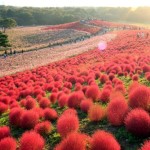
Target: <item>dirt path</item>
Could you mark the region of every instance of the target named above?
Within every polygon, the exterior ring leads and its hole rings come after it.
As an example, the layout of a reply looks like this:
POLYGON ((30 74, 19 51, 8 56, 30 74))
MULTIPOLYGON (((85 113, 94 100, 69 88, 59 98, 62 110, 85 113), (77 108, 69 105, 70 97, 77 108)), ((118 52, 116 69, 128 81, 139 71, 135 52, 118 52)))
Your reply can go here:
POLYGON ((47 48, 36 51, 27 52, 22 54, 17 54, 14 56, 9 56, 6 58, 0 57, 0 77, 7 75, 13 74, 17 72, 19 72, 41 66, 48 64, 52 62, 58 61, 66 58, 74 56, 93 49, 97 47, 97 46, 100 41, 104 41, 108 42, 116 37, 116 35, 114 34, 107 34, 100 36, 95 36, 87 40, 76 43, 66 45, 53 48, 47 48))

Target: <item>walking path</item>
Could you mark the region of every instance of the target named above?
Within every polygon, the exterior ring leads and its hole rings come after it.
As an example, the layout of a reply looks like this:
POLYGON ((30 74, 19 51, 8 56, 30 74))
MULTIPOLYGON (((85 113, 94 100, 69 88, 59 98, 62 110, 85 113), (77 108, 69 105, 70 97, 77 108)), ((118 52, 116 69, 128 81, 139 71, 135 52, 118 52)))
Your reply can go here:
POLYGON ((107 34, 103 35, 98 35, 90 38, 83 41, 79 41, 79 42, 57 47, 51 48, 39 49, 41 50, 27 52, 18 54, 12 56, 8 56, 7 58, 0 57, 0 77, 7 75, 13 74, 17 72, 19 72, 30 69, 34 68, 48 64, 52 62, 58 61, 63 59, 77 55, 87 51, 92 50, 95 48, 97 48, 99 42, 102 41, 108 42, 116 37, 116 35, 114 34, 107 34))

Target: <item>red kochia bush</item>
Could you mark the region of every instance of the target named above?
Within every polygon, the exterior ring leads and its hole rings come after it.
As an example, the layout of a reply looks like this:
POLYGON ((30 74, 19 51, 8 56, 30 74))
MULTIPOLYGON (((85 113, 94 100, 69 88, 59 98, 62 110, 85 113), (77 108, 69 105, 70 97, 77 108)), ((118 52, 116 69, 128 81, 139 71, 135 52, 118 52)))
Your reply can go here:
POLYGON ((8 96, 1 96, 0 98, 0 102, 4 103, 4 104, 8 105, 10 101, 10 97, 8 96))
POLYGON ((55 109, 47 108, 45 109, 44 110, 44 116, 45 120, 53 120, 57 119, 58 115, 55 109))
POLYGON ((79 127, 79 121, 77 116, 72 114, 62 114, 58 120, 57 123, 57 130, 59 134, 60 132, 61 137, 66 137, 69 133, 77 131, 79 127))
POLYGON ((60 108, 61 106, 61 108, 65 106, 66 104, 67 106, 68 96, 66 94, 62 94, 58 100, 58 104, 60 108))
POLYGON ((7 137, 3 139, 0 141, 0 150, 16 150, 17 145, 15 139, 14 139, 10 137, 7 137))
POLYGON ((0 115, 8 110, 8 105, 4 104, 5 103, 0 102, 0 115))
POLYGON ((89 119, 92 121, 99 121, 103 119, 105 115, 105 113, 103 109, 100 105, 93 105, 89 108, 88 115, 89 119))
POLYGON ((103 84, 104 83, 108 80, 108 76, 105 74, 104 74, 100 76, 100 82, 103 84))
POLYGON ((149 141, 145 141, 143 146, 142 146, 140 150, 150 150, 150 139, 149 141))
POLYGON ((76 83, 74 89, 75 91, 79 91, 82 90, 82 85, 80 83, 76 83))
POLYGON ((125 116, 126 115, 128 111, 128 107, 127 103, 124 98, 120 97, 121 98, 117 97, 119 98, 112 99, 108 105, 107 114, 108 119, 111 124, 115 126, 123 125, 125 116))
POLYGON ((125 125, 127 130, 132 133, 138 136, 144 136, 142 137, 149 136, 150 134, 150 117, 148 113, 142 109, 137 108, 137 109, 132 110, 127 116, 125 120, 125 125))
POLYGON ((6 126, 2 126, 4 127, 0 127, 0 140, 6 137, 9 137, 11 135, 10 130, 10 128, 6 126))
POLYGON ((104 90, 103 90, 100 96, 100 101, 105 103, 109 102, 110 94, 111 93, 110 90, 106 89, 104 90))
POLYGON ((144 65, 143 68, 142 68, 144 73, 149 72, 150 70, 150 66, 148 65, 144 65))
POLYGON ((51 123, 49 121, 45 121, 40 123, 39 123, 35 126, 34 130, 41 135, 47 134, 51 132, 52 126, 51 128, 51 123))
POLYGON ((26 109, 28 109, 29 110, 35 107, 36 106, 36 102, 35 99, 31 98, 33 97, 28 97, 27 96, 25 105, 26 109))
POLYGON ((113 135, 109 133, 102 130, 99 130, 95 132, 92 136, 91 146, 91 150, 121 150, 119 143, 117 141, 113 135))
POLYGON ((30 132, 25 132, 22 136, 20 142, 20 150, 43 150, 44 148, 45 142, 42 136, 34 131, 28 131, 30 132))
POLYGON ((150 73, 146 74, 146 78, 149 82, 150 80, 150 73))
POLYGON ((50 106, 51 103, 49 99, 45 97, 44 97, 40 99, 39 104, 41 108, 45 108, 50 106))
POLYGON ((25 111, 24 111, 21 117, 21 127, 25 129, 30 129, 34 128, 34 126, 38 123, 39 117, 39 116, 35 111, 31 110, 27 110, 25 111))
POLYGON ((133 82, 129 85, 129 86, 128 90, 129 94, 133 91, 136 89, 134 88, 136 88, 141 85, 136 81, 135 81, 133 82))
POLYGON ((39 107, 36 107, 32 109, 34 111, 38 114, 40 119, 43 118, 44 114, 44 113, 43 109, 39 107))
POLYGON ((94 102, 95 101, 98 99, 100 92, 99 87, 96 85, 91 85, 93 86, 89 86, 87 89, 85 94, 87 98, 91 98, 94 102))
POLYGON ((81 134, 75 132, 70 134, 66 137, 68 138, 63 139, 60 144, 57 145, 55 149, 56 150, 86 150, 86 142, 87 140, 85 136, 81 134))
POLYGON ((133 90, 132 91, 129 95, 129 105, 133 108, 142 108, 146 110, 148 110, 148 109, 150 102, 150 89, 148 87, 144 86, 139 86, 133 90))
POLYGON ((66 114, 77 115, 77 113, 76 109, 69 108, 63 112, 63 116, 64 115, 66 114))
POLYGON ((52 103, 55 103, 57 99, 57 93, 53 93, 49 96, 51 97, 49 98, 52 103))
POLYGON ((18 107, 19 108, 15 108, 11 109, 11 110, 9 114, 9 120, 10 124, 15 126, 18 127, 20 126, 22 113, 23 113, 23 109, 22 109, 18 107))
POLYGON ((78 92, 74 92, 69 96, 68 101, 68 106, 71 108, 75 108, 79 107, 82 100, 83 100, 84 96, 83 92, 79 91, 78 92))
POLYGON ((89 108, 93 105, 93 101, 90 99, 86 99, 82 101, 80 105, 80 107, 83 112, 88 112, 89 108))
POLYGON ((137 74, 136 74, 132 76, 132 80, 134 81, 138 81, 139 78, 137 74))

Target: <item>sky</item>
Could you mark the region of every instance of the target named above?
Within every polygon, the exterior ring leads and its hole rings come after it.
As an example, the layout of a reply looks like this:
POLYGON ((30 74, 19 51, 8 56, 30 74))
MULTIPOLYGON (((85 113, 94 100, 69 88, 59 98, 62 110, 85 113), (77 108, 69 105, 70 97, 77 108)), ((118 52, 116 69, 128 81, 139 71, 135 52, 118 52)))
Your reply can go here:
POLYGON ((131 7, 146 6, 150 6, 150 0, 0 0, 0 5, 4 5, 19 6, 20 7, 24 6, 41 7, 70 7, 80 7, 84 6, 89 7, 98 7, 102 6, 115 7, 131 7))

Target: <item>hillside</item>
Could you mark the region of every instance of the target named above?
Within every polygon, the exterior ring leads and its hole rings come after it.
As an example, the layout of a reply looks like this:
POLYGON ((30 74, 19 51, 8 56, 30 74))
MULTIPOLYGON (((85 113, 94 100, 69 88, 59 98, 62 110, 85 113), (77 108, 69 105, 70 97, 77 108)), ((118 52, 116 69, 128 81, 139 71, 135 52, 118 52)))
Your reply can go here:
MULTIPOLYGON (((70 43, 63 45, 12 55, 5 58, 0 57, 0 150, 18 150, 30 150, 34 149, 43 150, 149 150, 150 140, 149 141, 150 133, 150 41, 150 30, 128 25, 111 23, 96 20, 87 22, 84 25, 88 23, 88 27, 97 27, 103 29, 103 34, 93 35, 89 38, 70 43)), ((74 30, 73 27, 77 29, 84 29, 75 27, 82 24, 78 23, 70 23, 66 25, 48 26, 40 29, 41 33, 57 32, 58 34, 63 31, 76 33, 83 32, 83 30, 74 30)))

